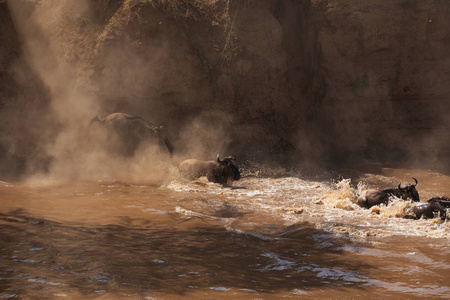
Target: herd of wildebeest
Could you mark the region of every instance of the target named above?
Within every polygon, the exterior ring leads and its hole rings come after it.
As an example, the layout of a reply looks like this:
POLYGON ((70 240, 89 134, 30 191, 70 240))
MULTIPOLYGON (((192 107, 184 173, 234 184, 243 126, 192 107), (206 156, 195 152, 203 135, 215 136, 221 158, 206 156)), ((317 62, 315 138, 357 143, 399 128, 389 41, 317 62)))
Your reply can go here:
MULTIPOLYGON (((163 126, 155 126, 144 119, 140 117, 122 113, 113 113, 100 120, 97 116, 93 118, 90 124, 98 122, 106 129, 107 140, 111 147, 109 149, 123 156, 133 156, 141 143, 146 142, 158 144, 162 152, 166 152, 172 160, 173 150, 173 146, 163 131, 163 126)), ((405 208, 405 217, 417 219, 424 218, 436 218, 447 219, 447 210, 450 209, 450 198, 446 197, 434 197, 426 201, 420 201, 419 194, 416 189, 417 183, 417 179, 413 178, 416 183, 403 186, 400 182, 396 188, 392 188, 381 190, 369 189, 362 192, 357 198, 357 203, 362 207, 367 209, 380 204, 387 205, 392 197, 412 201, 412 203, 405 208)), ((195 180, 203 176, 212 182, 227 185, 234 181, 239 180, 241 176, 238 168, 234 163, 236 156, 232 155, 221 160, 217 154, 217 159, 213 161, 204 161, 196 159, 188 159, 178 164, 178 168, 182 177, 191 180, 195 180)))

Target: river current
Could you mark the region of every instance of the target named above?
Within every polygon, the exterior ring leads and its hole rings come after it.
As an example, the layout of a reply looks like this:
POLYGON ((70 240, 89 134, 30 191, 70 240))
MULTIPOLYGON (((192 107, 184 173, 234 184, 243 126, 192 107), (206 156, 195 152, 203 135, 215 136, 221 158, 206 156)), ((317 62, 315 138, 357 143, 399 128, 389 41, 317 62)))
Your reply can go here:
POLYGON ((355 193, 368 187, 375 188, 395 187, 399 182, 412 183, 412 176, 419 180, 417 188, 423 201, 435 196, 450 195, 450 177, 435 171, 423 170, 379 168, 376 172, 349 171, 339 179, 312 179, 300 174, 267 177, 249 173, 229 187, 207 182, 205 177, 191 183, 172 175, 159 184, 136 183, 110 178, 99 178, 87 181, 58 181, 0 182, 0 298, 83 299, 173 299, 182 298, 213 299, 346 298, 380 299, 385 298, 450 298, 450 224, 439 219, 415 220, 402 218, 405 201, 394 201, 387 206, 363 209, 355 205, 355 193))

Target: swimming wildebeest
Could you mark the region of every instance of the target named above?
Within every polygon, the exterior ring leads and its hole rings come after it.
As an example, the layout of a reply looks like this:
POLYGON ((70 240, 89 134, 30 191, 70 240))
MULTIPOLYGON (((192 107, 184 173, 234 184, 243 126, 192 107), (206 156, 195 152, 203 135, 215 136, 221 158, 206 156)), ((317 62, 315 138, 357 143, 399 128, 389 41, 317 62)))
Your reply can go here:
POLYGON ((450 198, 443 196, 445 197, 434 197, 425 202, 416 202, 405 208, 404 213, 405 211, 405 218, 417 219, 424 218, 433 218, 438 215, 441 219, 445 219, 447 216, 447 209, 450 209, 450 198))
POLYGON ((222 160, 221 161, 218 154, 216 161, 203 161, 195 159, 188 159, 184 161, 179 165, 179 169, 183 177, 184 177, 190 180, 195 180, 202 176, 206 176, 209 181, 222 184, 228 184, 232 182, 240 179, 240 173, 238 167, 232 163, 237 158, 233 155, 222 160))
POLYGON ((172 157, 173 151, 173 146, 164 134, 161 126, 155 126, 138 116, 134 116, 123 113, 113 113, 100 120, 97 116, 92 119, 91 123, 98 122, 102 124, 107 130, 107 143, 110 150, 124 156, 133 156, 141 143, 149 142, 151 144, 157 144, 172 157))
POLYGON ((405 200, 409 198, 417 203, 419 200, 419 195, 416 189, 417 181, 414 177, 415 184, 404 186, 399 183, 398 187, 389 189, 380 190, 370 189, 363 191, 357 200, 358 204, 363 207, 368 208, 376 205, 383 204, 388 204, 389 198, 393 196, 400 198, 405 200))

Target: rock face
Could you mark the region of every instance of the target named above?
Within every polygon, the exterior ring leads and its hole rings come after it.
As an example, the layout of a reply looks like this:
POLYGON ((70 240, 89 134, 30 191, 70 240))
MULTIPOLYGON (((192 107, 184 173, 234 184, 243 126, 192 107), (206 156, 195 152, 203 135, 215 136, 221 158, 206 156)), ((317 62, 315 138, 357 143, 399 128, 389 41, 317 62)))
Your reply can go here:
MULTIPOLYGON (((10 12, 5 3, 0 2, 0 57, 0 175, 5 176, 15 176, 25 172, 45 169, 48 162, 44 147, 39 143, 39 139, 52 135, 45 130, 52 123, 46 118, 48 114, 49 94, 44 84, 21 54, 22 50, 19 40, 19 36, 13 23, 10 12)), ((28 7, 24 7, 24 14, 28 11, 28 7)))
MULTIPOLYGON (((165 125, 178 151, 206 158, 217 152, 234 151, 242 158, 272 161, 287 165, 312 161, 331 164, 359 159, 436 163, 449 170, 450 124, 449 85, 450 49, 450 5, 446 1, 376 0, 368 2, 354 0, 342 1, 331 0, 195 1, 137 1, 49 0, 44 2, 8 1, 11 14, 4 3, 0 2, 2 36, 8 37, 11 42, 1 48, 0 82, 2 98, 16 104, 20 102, 19 94, 27 93, 52 111, 53 117, 40 115, 44 120, 55 119, 63 128, 71 126, 84 118, 121 111, 139 115, 165 125), (18 60, 23 62, 38 76, 33 87, 17 79, 11 70, 18 60), (30 6, 26 18, 20 11, 25 2, 30 6)), ((44 148, 58 139, 59 131, 52 130, 39 143, 44 148)), ((11 152, 11 141, 2 140, 2 157, 11 152)), ((15 109, 2 107, 0 113, 7 114, 15 109)), ((11 134, 17 141, 21 134, 11 134)))
POLYGON ((318 41, 321 48, 322 66, 327 88, 323 106, 325 115, 332 115, 332 129, 343 128, 335 136, 334 142, 350 145, 347 149, 340 147, 344 152, 348 149, 357 151, 372 157, 388 157, 394 154, 393 158, 405 156, 417 158, 428 156, 448 160, 449 135, 446 133, 450 127, 449 110, 449 101, 450 89, 448 85, 449 74, 444 71, 450 66, 450 53, 445 51, 450 45, 450 34, 447 30, 450 20, 444 16, 450 11, 450 3, 443 1, 370 1, 370 3, 354 1, 328 1, 323 12, 323 26, 320 30, 318 41))

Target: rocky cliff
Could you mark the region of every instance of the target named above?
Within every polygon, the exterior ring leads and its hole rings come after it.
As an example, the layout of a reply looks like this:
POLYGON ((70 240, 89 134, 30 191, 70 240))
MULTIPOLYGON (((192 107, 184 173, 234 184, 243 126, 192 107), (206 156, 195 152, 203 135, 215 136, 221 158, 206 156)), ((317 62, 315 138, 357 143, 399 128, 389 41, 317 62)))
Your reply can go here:
POLYGON ((0 48, 0 98, 2 118, 1 155, 5 160, 20 156, 25 163, 42 159, 42 155, 30 155, 30 145, 50 158, 59 155, 54 144, 77 142, 75 138, 68 138, 66 133, 94 116, 119 111, 140 115, 157 123, 164 124, 180 156, 213 157, 215 153, 235 152, 240 158, 289 165, 304 165, 312 162, 329 166, 364 160, 436 165, 449 170, 450 122, 450 72, 450 35, 449 2, 436 0, 401 0, 387 1, 283 0, 245 1, 206 0, 190 1, 49 0, 45 1, 14 1, 0 2, 1 35, 7 40, 0 48), (39 132, 32 126, 7 127, 31 116, 40 124, 39 132), (23 145, 18 143, 24 136, 29 141, 23 145), (28 80, 17 75, 27 73, 28 80), (36 112, 37 107, 50 113, 36 112), (25 97, 28 104, 20 106, 25 97))

